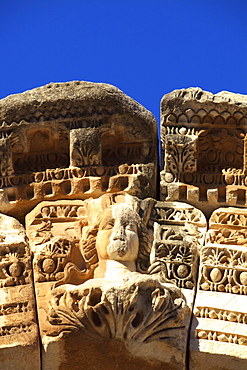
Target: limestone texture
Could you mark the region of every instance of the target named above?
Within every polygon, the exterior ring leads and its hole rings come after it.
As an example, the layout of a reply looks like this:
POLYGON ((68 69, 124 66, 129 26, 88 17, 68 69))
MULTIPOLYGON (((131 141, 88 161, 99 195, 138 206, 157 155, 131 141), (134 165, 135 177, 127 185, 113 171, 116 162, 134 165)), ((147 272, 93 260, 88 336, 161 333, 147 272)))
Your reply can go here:
POLYGON ((176 90, 164 96, 161 102, 161 135, 162 155, 159 181, 157 125, 153 115, 143 107, 114 86, 101 83, 74 81, 66 83, 53 83, 0 100, 0 369, 62 370, 73 369, 147 369, 152 370, 247 369, 247 212, 246 208, 247 172, 247 96, 222 91, 215 95, 197 88, 176 90))
POLYGON ((40 369, 40 352, 38 330, 38 326, 36 320, 36 313, 34 291, 32 280, 31 254, 24 227, 15 219, 6 215, 0 214, 0 369, 15 369, 20 368, 29 370, 33 369, 37 370, 40 369))
POLYGON ((1 198, 0 211, 16 217, 23 222, 26 214, 36 205, 43 200, 76 199, 85 199, 91 197, 98 197, 106 192, 126 191, 130 194, 144 198, 149 196, 156 197, 157 157, 157 126, 153 115, 143 107, 114 86, 87 82, 73 81, 74 82, 51 84, 5 98, 0 101, 0 147, 1 159, 0 178, 1 198))
MULTIPOLYGON (((176 222, 177 241, 173 232, 173 242, 177 247, 172 258, 160 258, 157 230, 164 219, 160 210, 163 204, 159 204, 152 198, 142 200, 125 192, 110 194, 106 194, 96 199, 73 201, 42 202, 26 216, 26 225, 32 251, 34 255, 33 261, 34 277, 41 339, 44 350, 42 364, 48 364, 55 347, 58 353, 63 353, 53 360, 53 366, 67 368, 71 367, 69 352, 77 351, 78 355, 73 364, 79 368, 81 361, 85 356, 85 341, 88 340, 87 347, 90 354, 99 341, 109 341, 114 348, 118 348, 120 341, 124 346, 123 357, 136 363, 144 361, 149 368, 172 364, 174 369, 186 368, 187 335, 191 318, 192 303, 197 265, 198 246, 205 233, 205 219, 202 213, 191 206, 184 206, 175 202, 167 207, 168 223, 180 216, 180 222, 176 222), (190 233, 197 236, 198 240, 194 242, 192 247, 183 249, 181 242, 181 235, 190 242, 190 233), (170 276, 174 268, 169 269, 168 276, 164 275, 165 266, 173 265, 178 270, 187 271, 180 277, 170 276), (178 257, 183 251, 186 259, 183 263, 178 257), (152 252, 154 261, 149 260, 152 252)), ((110 368, 112 354, 105 354, 104 362, 110 368)))
POLYGON ((221 368, 234 369, 237 362, 239 369, 246 369, 247 353, 245 347, 247 344, 247 314, 245 309, 247 302, 247 261, 246 244, 247 212, 245 209, 233 208, 220 208, 214 211, 209 221, 209 229, 207 233, 205 246, 201 250, 201 263, 199 273, 196 300, 195 299, 194 315, 191 333, 191 359, 194 368, 200 366, 201 369, 207 368, 208 364, 203 365, 203 360, 206 354, 209 361, 221 364, 221 368), (229 353, 229 357, 225 355, 229 353))
POLYGON ((161 188, 161 199, 166 200, 181 200, 189 203, 199 208, 209 217, 213 210, 221 206, 246 206, 246 162, 247 102, 247 97, 239 94, 235 94, 223 91, 215 95, 197 88, 177 90, 163 96, 161 103, 161 131, 162 153, 161 188))

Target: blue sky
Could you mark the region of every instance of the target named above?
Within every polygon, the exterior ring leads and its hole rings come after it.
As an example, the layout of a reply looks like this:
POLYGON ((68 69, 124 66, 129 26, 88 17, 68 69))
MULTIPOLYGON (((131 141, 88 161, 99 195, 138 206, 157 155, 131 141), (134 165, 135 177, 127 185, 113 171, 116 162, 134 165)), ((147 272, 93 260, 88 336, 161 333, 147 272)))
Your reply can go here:
POLYGON ((116 86, 150 110, 159 118, 159 103, 162 96, 175 89, 193 86, 197 86, 214 93, 224 90, 247 94, 247 0, 241 0, 116 0, 21 0, 0 0, 0 48, 1 52, 0 65, 0 98, 40 86, 50 82, 60 82, 72 80, 81 80, 110 83, 116 86))

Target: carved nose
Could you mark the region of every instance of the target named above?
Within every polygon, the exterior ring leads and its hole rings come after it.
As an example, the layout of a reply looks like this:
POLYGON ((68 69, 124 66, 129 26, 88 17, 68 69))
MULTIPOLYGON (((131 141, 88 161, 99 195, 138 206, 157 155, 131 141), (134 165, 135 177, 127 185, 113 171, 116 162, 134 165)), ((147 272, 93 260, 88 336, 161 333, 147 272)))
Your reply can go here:
POLYGON ((119 225, 120 226, 116 225, 116 229, 114 233, 113 240, 120 240, 124 241, 125 239, 125 228, 123 226, 119 225))

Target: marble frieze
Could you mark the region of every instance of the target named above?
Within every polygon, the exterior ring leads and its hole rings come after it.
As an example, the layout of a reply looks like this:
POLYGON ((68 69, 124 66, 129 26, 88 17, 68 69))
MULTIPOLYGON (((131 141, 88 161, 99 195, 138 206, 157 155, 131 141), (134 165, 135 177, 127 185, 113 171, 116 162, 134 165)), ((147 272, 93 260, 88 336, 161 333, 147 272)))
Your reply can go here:
POLYGON ((247 251, 246 170, 247 97, 242 95, 225 92, 214 94, 195 88, 176 90, 164 96, 161 102, 161 167, 159 169, 157 124, 152 113, 117 88, 108 84, 79 81, 65 83, 53 83, 0 100, 0 369, 82 369, 86 368, 147 370, 246 369, 247 365, 247 251))

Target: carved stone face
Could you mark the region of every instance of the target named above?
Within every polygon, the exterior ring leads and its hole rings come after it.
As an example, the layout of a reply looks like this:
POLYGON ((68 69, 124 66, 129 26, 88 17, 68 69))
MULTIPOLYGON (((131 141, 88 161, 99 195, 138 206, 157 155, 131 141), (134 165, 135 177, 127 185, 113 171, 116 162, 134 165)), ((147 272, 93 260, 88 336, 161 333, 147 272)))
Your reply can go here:
POLYGON ((114 205, 104 213, 100 224, 96 242, 96 248, 98 253, 99 259, 107 259, 119 261, 135 261, 138 255, 139 243, 137 223, 138 221, 136 213, 127 205, 114 205))

